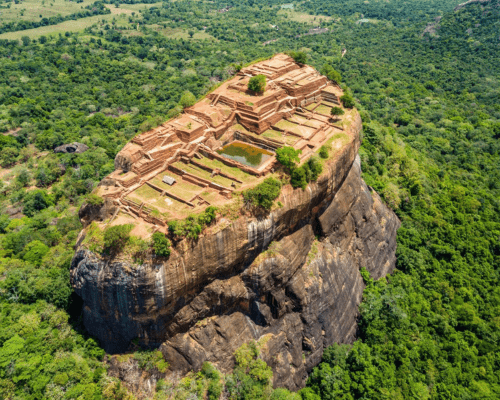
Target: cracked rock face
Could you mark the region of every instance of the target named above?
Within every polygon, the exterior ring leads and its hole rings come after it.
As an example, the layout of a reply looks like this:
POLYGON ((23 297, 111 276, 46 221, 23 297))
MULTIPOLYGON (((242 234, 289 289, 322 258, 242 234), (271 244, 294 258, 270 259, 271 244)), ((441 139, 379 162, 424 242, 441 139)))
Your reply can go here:
POLYGON ((396 232, 400 224, 395 214, 382 203, 378 195, 367 187, 360 175, 360 164, 357 155, 360 140, 354 140, 327 168, 327 172, 305 190, 285 188, 279 199, 284 205, 261 219, 242 217, 218 233, 201 237, 197 242, 182 241, 174 249, 167 263, 137 266, 123 261, 103 260, 84 248, 78 249, 72 262, 71 273, 72 284, 84 303, 84 323, 89 332, 100 340, 102 346, 109 352, 124 352, 135 337, 144 345, 159 347, 174 373, 199 369, 204 361, 211 361, 224 372, 229 372, 234 365, 233 352, 246 341, 264 339, 263 358, 274 370, 274 385, 296 390, 304 385, 307 372, 320 362, 324 348, 334 343, 352 343, 356 336, 358 309, 364 286, 359 270, 364 266, 375 280, 391 272, 395 264, 396 232))

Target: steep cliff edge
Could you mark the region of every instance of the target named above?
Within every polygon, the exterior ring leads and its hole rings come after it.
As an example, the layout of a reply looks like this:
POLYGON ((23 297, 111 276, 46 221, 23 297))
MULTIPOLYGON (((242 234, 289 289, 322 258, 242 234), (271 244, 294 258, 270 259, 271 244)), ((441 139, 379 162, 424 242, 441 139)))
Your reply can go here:
POLYGON ((123 352, 136 337, 144 345, 159 346, 174 372, 200 368, 204 361, 211 361, 224 371, 230 370, 234 362, 233 353, 243 343, 252 339, 265 341, 264 359, 274 368, 274 385, 296 389, 303 386, 307 371, 320 361, 324 347, 336 342, 349 343, 355 339, 356 320, 364 286, 359 270, 364 266, 376 279, 393 271, 395 260, 396 234, 400 221, 362 181, 358 154, 361 120, 357 114, 350 131, 351 140, 339 150, 339 154, 328 164, 317 182, 309 184, 306 190, 284 187, 279 199, 284 205, 261 218, 242 216, 216 234, 206 234, 195 241, 184 240, 176 245, 168 261, 160 264, 152 262, 136 265, 123 260, 104 259, 79 246, 71 265, 71 279, 76 292, 84 301, 84 323, 89 332, 99 339, 108 352, 123 352))

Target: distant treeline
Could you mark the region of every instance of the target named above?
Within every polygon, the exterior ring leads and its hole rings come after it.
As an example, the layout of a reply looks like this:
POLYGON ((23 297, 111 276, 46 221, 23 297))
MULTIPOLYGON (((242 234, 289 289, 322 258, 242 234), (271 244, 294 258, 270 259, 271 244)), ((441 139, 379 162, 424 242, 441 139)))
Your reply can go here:
POLYGON ((0 26, 0 33, 20 31, 45 26, 55 25, 62 22, 70 20, 74 20, 92 16, 109 14, 112 12, 105 6, 103 1, 97 1, 87 6, 86 6, 84 10, 64 16, 59 15, 47 18, 43 18, 39 21, 22 21, 6 23, 0 26))

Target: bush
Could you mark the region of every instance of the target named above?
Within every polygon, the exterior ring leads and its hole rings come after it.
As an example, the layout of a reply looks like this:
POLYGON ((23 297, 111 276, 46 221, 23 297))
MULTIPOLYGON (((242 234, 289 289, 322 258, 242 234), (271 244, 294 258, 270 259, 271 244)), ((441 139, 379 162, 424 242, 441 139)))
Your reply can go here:
POLYGON ((256 93, 262 93, 265 91, 266 83, 266 77, 263 75, 258 75, 251 78, 248 83, 248 89, 256 93))
POLYGON ((90 193, 90 194, 87 195, 85 199, 87 204, 94 206, 101 205, 104 203, 104 199, 101 197, 95 194, 90 193))
POLYGON ((131 224, 127 224, 125 225, 118 225, 112 226, 108 228, 104 231, 104 246, 109 249, 118 249, 124 246, 130 237, 130 232, 134 226, 131 224))
POLYGON ((336 106, 331 108, 330 115, 334 117, 344 115, 345 113, 345 111, 341 108, 336 106))
POLYGON ((183 107, 181 108, 186 108, 191 106, 195 104, 196 102, 196 98, 191 92, 187 91, 185 91, 181 97, 179 104, 183 107))
POLYGON ((276 149, 276 159, 284 166, 290 170, 292 170, 300 160, 299 155, 303 152, 300 150, 295 150, 293 147, 287 146, 276 149))
POLYGON ((30 192, 23 198, 23 213, 29 217, 33 217, 36 213, 49 207, 53 205, 53 200, 51 196, 44 190, 35 190, 30 192))
POLYGON ((303 64, 307 63, 307 58, 308 58, 306 53, 298 51, 298 52, 293 51, 288 54, 294 59, 294 61, 298 63, 303 64))
POLYGON ((200 233, 202 232, 203 228, 215 220, 216 216, 216 212, 217 208, 210 205, 203 213, 197 216, 188 216, 185 220, 181 221, 172 221, 168 223, 168 228, 170 233, 179 238, 184 237, 194 239, 198 239, 200 233))
POLYGON ((296 168, 292 170, 291 175, 291 179, 290 184, 291 182, 292 187, 296 188, 300 187, 303 189, 305 189, 307 185, 308 181, 306 175, 306 168, 302 167, 298 168, 296 168))
POLYGON ((269 177, 260 184, 253 188, 243 192, 243 196, 246 204, 251 205, 255 207, 261 207, 268 210, 272 207, 274 200, 279 196, 281 189, 281 183, 279 180, 269 177))
POLYGON ((303 189, 305 189, 308 183, 312 181, 316 181, 318 177, 322 171, 322 165, 318 158, 312 157, 305 163, 300 167, 292 170, 291 175, 291 182, 292 187, 296 188, 300 187, 303 189))
POLYGON ((152 236, 153 248, 156 255, 160 257, 169 257, 171 252, 170 247, 170 242, 168 238, 162 233, 157 231, 152 236))
POLYGON ((353 108, 355 105, 354 99, 352 95, 351 94, 346 92, 345 94, 340 97, 340 99, 342 102, 345 108, 353 108))
POLYGON ((330 158, 329 157, 329 150, 328 146, 324 145, 320 147, 319 156, 324 159, 330 158))

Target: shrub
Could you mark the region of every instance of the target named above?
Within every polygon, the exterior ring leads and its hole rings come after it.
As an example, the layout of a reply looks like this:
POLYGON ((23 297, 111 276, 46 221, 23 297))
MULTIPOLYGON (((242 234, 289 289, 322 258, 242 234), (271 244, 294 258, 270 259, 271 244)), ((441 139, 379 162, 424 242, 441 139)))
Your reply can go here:
POLYGON ((30 192, 23 198, 23 213, 29 217, 33 217, 36 213, 49 207, 53 205, 53 201, 52 197, 44 190, 35 190, 30 192))
POLYGON ((170 247, 170 242, 166 236, 162 233, 157 231, 152 236, 153 248, 156 255, 162 257, 169 257, 171 252, 170 247))
POLYGON ((251 78, 248 83, 248 89, 256 93, 262 93, 265 91, 266 83, 266 77, 263 75, 258 75, 251 78))
POLYGON ((294 59, 294 61, 298 63, 303 64, 307 63, 307 55, 305 52, 297 51, 298 52, 293 51, 288 54, 294 59))
POLYGON ((94 206, 101 205, 104 203, 104 199, 96 194, 91 193, 87 195, 85 199, 87 204, 94 206))
POLYGON ((320 147, 319 156, 324 159, 327 159, 329 156, 329 150, 328 146, 324 145, 320 147))
POLYGON ((148 371, 152 371, 155 367, 160 373, 165 373, 169 366, 168 362, 166 362, 161 351, 157 350, 150 351, 146 350, 147 351, 139 351, 134 353, 134 357, 138 362, 138 366, 142 369, 148 371))
POLYGON ((104 246, 109 249, 118 249, 124 246, 130 237, 130 232, 134 226, 131 224, 127 224, 125 225, 118 225, 112 226, 108 228, 104 231, 104 246))
POLYGON ((354 99, 352 95, 349 93, 348 92, 344 93, 340 98, 345 108, 353 108, 355 105, 354 99))
POLYGON ((295 188, 301 187, 304 190, 307 185, 308 181, 306 175, 306 168, 302 167, 293 169, 291 173, 291 182, 290 180, 291 185, 295 188))
POLYGON ((301 187, 304 190, 308 183, 312 181, 316 181, 318 177, 322 171, 322 166, 319 160, 315 157, 311 157, 305 164, 300 167, 296 168, 291 171, 291 179, 290 184, 295 188, 301 187))
POLYGON ((203 213, 197 216, 188 216, 185 220, 181 221, 170 221, 168 224, 168 228, 170 233, 177 237, 185 237, 197 240, 199 235, 202 232, 203 228, 215 220, 216 216, 216 212, 217 208, 209 205, 203 213))
POLYGON ((342 108, 335 106, 336 107, 332 107, 330 112, 331 116, 336 117, 336 116, 340 116, 345 114, 345 112, 342 108))
POLYGON ((292 147, 288 146, 284 146, 277 149, 276 152, 276 159, 284 166, 290 170, 292 170, 300 160, 299 156, 302 152, 300 149, 296 150, 292 147))
POLYGON ((251 205, 255 207, 262 207, 268 210, 272 207, 274 200, 279 196, 281 189, 281 183, 279 180, 269 177, 260 184, 254 188, 247 190, 243 193, 244 200, 247 205, 251 205))
POLYGON ((191 106, 195 104, 196 102, 196 97, 189 91, 185 91, 181 97, 179 103, 183 108, 186 108, 191 106))

